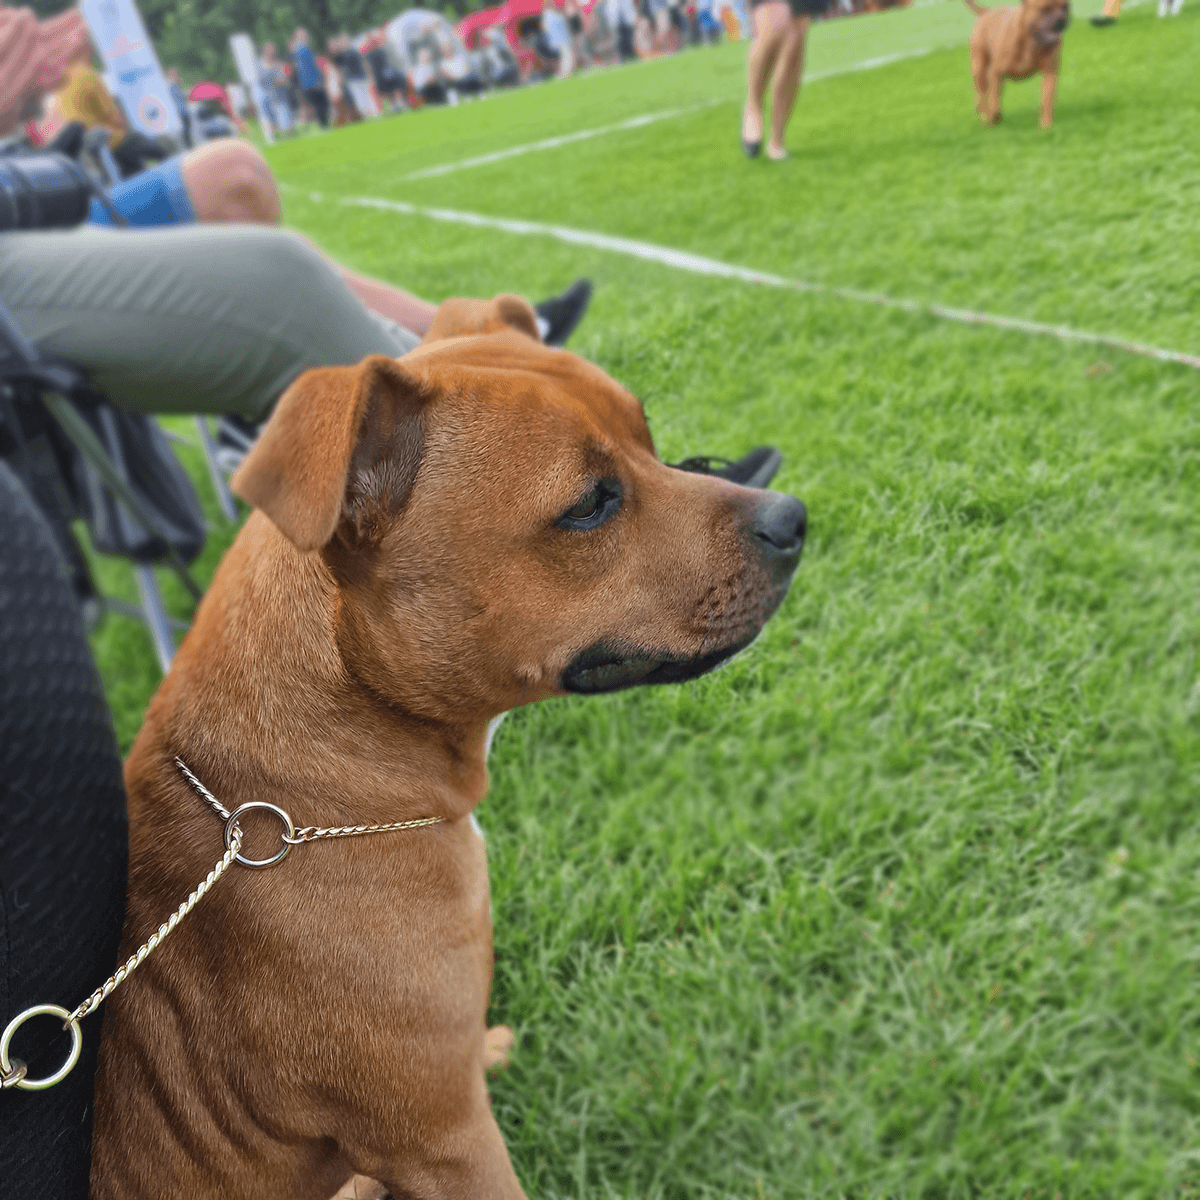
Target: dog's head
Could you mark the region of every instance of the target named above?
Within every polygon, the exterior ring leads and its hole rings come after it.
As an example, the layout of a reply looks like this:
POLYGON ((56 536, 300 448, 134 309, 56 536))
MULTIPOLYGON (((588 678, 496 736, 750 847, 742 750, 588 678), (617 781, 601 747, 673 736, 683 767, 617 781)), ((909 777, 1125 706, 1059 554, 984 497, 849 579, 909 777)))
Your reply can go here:
POLYGON ((1071 18, 1069 0, 1024 0, 1025 21, 1034 39, 1043 46, 1048 47, 1060 44, 1071 18))
POLYGON ((782 600, 799 560, 805 533, 805 508, 797 499, 667 467, 658 459, 640 402, 599 369, 573 354, 546 348, 537 338, 532 310, 513 296, 472 303, 456 315, 445 305, 429 341, 400 361, 373 356, 357 366, 309 371, 290 388, 233 481, 235 491, 264 512, 297 551, 319 554, 337 586, 335 634, 348 671, 392 704, 435 720, 487 717, 528 701, 563 692, 597 692, 700 676, 750 643, 782 600))

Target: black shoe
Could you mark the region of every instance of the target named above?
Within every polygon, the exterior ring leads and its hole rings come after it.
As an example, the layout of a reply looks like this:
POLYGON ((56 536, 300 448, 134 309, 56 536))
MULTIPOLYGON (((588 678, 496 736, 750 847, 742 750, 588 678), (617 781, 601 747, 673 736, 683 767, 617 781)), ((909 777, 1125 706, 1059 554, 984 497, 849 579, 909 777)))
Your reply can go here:
POLYGON ((1091 23, 1096 27, 1106 27, 1115 24, 1117 20, 1116 16, 1098 15, 1090 18, 1091 23))
POLYGON ((743 151, 748 158, 754 158, 759 155, 761 148, 761 139, 757 141, 750 141, 744 138, 741 143, 743 151))
POLYGON ((547 324, 542 340, 551 347, 564 345, 585 314, 591 299, 593 288, 590 280, 580 278, 561 294, 543 301, 534 306, 536 314, 547 324))
POLYGON ((688 472, 714 475, 744 486, 755 488, 765 488, 777 472, 782 462, 782 456, 778 450, 769 446, 761 446, 754 449, 740 459, 733 461, 727 459, 701 456, 689 458, 673 464, 666 465, 688 472))

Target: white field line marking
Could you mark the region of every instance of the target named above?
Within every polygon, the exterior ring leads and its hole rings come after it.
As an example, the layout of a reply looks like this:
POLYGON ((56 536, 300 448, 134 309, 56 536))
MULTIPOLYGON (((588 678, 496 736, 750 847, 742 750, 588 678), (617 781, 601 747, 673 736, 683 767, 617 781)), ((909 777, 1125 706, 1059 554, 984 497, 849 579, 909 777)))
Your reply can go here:
MULTIPOLYGON (((1019 318, 886 295, 879 293, 788 278, 651 243, 565 227, 410 204, 404 202, 370 197, 337 197, 339 203, 480 228, 493 229, 520 236, 538 236, 654 262, 689 273, 838 298, 966 324, 985 326, 1101 346, 1200 369, 1200 355, 1160 348, 1114 336, 1019 318)), ((313 191, 309 197, 320 204, 326 197, 313 191)))
POLYGON ((720 100, 711 100, 687 107, 664 110, 643 115, 610 125, 558 136, 531 143, 516 146, 495 152, 415 171, 401 177, 400 183, 441 176, 460 170, 493 163, 533 152, 551 149, 615 132, 638 128, 666 119, 694 112, 724 102, 720 100))
MULTIPOLYGON (((653 112, 610 125, 588 129, 515 146, 494 152, 414 171, 399 177, 396 182, 409 182, 443 176, 457 171, 495 163, 530 153, 552 149, 609 134, 642 127, 660 121, 697 112, 721 104, 732 103, 741 97, 729 97, 709 100, 688 106, 653 112)), ((807 75, 804 82, 811 83, 841 75, 874 69, 904 59, 923 56, 943 47, 931 46, 881 56, 807 75)))

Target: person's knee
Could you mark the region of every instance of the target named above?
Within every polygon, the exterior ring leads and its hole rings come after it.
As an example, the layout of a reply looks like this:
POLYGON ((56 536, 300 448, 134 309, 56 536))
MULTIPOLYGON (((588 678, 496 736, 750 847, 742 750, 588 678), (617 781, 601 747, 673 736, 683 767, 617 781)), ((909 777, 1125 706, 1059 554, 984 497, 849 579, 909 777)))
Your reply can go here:
POLYGON ((764 40, 774 40, 787 32, 793 23, 788 5, 777 0, 769 0, 769 2, 761 4, 754 9, 754 30, 756 38, 764 40))
POLYGON ((183 173, 188 192, 199 222, 241 222, 277 224, 282 213, 278 186, 269 166, 259 151, 247 142, 231 139, 220 139, 188 153, 183 159, 183 173))

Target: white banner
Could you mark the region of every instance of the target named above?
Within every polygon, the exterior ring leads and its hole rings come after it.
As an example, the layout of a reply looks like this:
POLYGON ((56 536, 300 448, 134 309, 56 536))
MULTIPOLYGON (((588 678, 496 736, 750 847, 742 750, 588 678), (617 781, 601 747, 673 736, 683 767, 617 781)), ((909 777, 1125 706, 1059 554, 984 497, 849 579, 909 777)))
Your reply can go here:
POLYGON ((274 134, 269 107, 259 82, 257 57, 253 41, 248 34, 243 32, 230 35, 229 40, 230 50, 238 73, 252 100, 265 138, 268 143, 274 143, 274 134))
POLYGON ((148 36, 140 13, 134 0, 82 0, 81 7, 93 39, 103 59, 106 72, 115 82, 117 95, 133 128, 150 137, 166 134, 178 136, 182 133, 182 121, 174 103, 154 47, 148 36))

